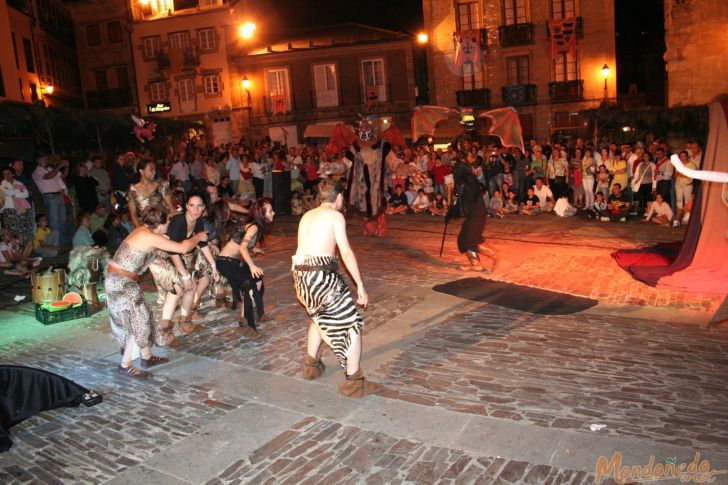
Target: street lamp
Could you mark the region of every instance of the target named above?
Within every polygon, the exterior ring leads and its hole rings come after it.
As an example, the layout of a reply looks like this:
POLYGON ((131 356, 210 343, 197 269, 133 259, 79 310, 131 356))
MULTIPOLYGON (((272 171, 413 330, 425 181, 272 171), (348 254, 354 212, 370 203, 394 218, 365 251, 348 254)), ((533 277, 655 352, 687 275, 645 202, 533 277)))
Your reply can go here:
POLYGON ((240 27, 239 32, 241 36, 245 39, 250 39, 253 35, 256 29, 256 25, 252 22, 248 22, 246 23, 240 27))
POLYGON ((426 33, 422 32, 417 35, 417 39, 418 43, 423 44, 427 43, 428 41, 428 36, 426 33))
POLYGON ((604 78, 604 99, 606 100, 608 96, 608 88, 607 81, 610 74, 610 70, 609 66, 605 63, 601 69, 601 73, 603 78, 604 78))
POLYGON ((52 95, 54 91, 54 86, 50 84, 44 87, 44 93, 47 95, 52 95))
POLYGON ((251 85, 251 81, 247 78, 247 74, 242 78, 241 84, 247 95, 247 107, 249 110, 252 106, 251 105, 251 97, 249 89, 251 85))

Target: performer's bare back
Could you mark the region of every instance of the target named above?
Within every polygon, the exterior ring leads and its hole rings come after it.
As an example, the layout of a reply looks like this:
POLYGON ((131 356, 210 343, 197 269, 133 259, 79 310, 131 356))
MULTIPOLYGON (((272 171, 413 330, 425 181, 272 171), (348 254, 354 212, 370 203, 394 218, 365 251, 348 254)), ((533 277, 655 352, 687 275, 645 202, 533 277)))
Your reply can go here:
POLYGON ((344 243, 348 246, 348 241, 346 237, 346 225, 344 216, 338 211, 326 205, 324 205, 305 213, 299 224, 297 256, 335 256, 337 244, 340 244, 340 235, 343 234, 344 243))

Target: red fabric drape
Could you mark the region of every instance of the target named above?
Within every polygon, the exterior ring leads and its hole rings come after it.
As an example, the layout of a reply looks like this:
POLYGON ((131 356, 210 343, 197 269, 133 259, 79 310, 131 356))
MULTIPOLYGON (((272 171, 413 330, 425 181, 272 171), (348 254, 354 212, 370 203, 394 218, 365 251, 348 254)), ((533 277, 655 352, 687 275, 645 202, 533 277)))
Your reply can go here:
MULTIPOLYGON (((629 269, 635 278, 656 287, 689 292, 728 295, 728 207, 722 200, 723 184, 702 181, 696 191, 694 208, 681 250, 674 262, 667 266, 634 266, 629 269)), ((708 141, 704 152, 702 170, 728 172, 728 100, 709 104, 710 118, 708 141)))

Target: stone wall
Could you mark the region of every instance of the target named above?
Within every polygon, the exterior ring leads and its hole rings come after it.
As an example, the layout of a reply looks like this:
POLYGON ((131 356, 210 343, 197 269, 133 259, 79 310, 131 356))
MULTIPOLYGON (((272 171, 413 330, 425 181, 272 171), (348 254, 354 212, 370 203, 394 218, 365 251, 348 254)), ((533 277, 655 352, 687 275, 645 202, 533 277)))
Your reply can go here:
POLYGON ((728 49, 728 9, 725 0, 665 0, 665 8, 666 52, 664 56, 668 77, 668 105, 672 106, 708 103, 719 95, 728 93, 728 64, 725 60, 728 49))
MULTIPOLYGON (((491 107, 504 106, 501 94, 502 87, 507 86, 507 58, 514 56, 529 56, 529 83, 536 85, 536 104, 516 107, 520 114, 530 115, 533 121, 533 135, 539 139, 547 138, 556 127, 555 122, 556 112, 573 112, 598 105, 603 101, 605 94, 601 68, 606 63, 611 69, 607 82, 607 97, 616 98, 616 67, 614 13, 614 0, 576 0, 576 15, 583 18, 584 35, 577 40, 577 77, 583 81, 583 98, 575 102, 565 103, 553 103, 549 96, 549 82, 554 81, 553 62, 550 56, 550 41, 547 35, 546 24, 551 15, 551 0, 531 0, 527 2, 528 20, 534 24, 534 43, 502 48, 499 38, 499 26, 503 24, 502 1, 478 1, 478 9, 481 28, 487 29, 487 49, 483 56, 485 87, 490 89, 491 107)), ((464 89, 462 74, 456 70, 454 65, 455 51, 452 36, 457 29, 455 3, 451 0, 423 0, 423 10, 426 30, 430 38, 428 54, 429 91, 432 105, 456 106, 456 91, 464 89)))

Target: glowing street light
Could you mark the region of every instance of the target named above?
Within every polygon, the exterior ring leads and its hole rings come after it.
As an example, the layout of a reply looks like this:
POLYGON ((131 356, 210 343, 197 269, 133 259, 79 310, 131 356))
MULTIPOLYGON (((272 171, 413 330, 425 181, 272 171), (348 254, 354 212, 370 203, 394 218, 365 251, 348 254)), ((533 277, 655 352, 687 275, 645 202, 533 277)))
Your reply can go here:
POLYGON ((150 2, 150 0, 139 0, 140 4, 144 6, 147 6, 150 2))
POLYGON ((249 89, 251 85, 251 81, 246 77, 248 76, 244 76, 241 82, 243 87, 246 91, 249 90, 249 89))
POLYGON ((608 65, 605 63, 601 69, 601 73, 604 79, 604 99, 606 100, 608 97, 608 88, 607 81, 611 71, 608 65))
POLYGON ((417 39, 418 43, 423 44, 427 43, 428 41, 428 36, 426 33, 422 32, 417 35, 417 39))
POLYGON ((256 30, 256 26, 253 22, 248 22, 241 26, 239 31, 241 36, 246 39, 250 39, 253 35, 255 30, 256 30))
POLYGON ((54 86, 52 85, 46 85, 44 89, 45 94, 48 95, 52 95, 54 91, 54 86))

